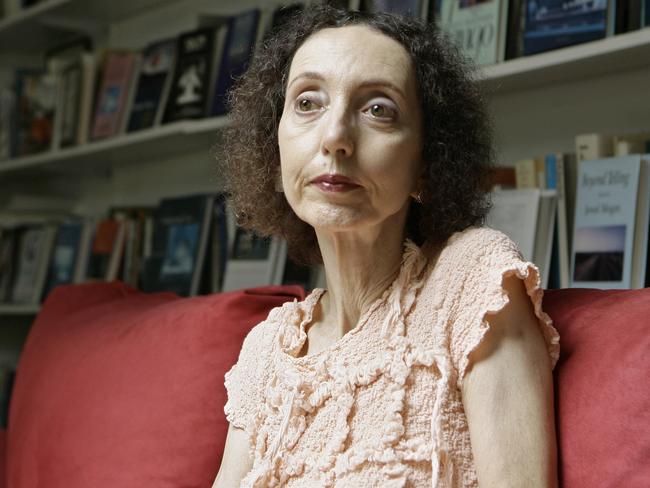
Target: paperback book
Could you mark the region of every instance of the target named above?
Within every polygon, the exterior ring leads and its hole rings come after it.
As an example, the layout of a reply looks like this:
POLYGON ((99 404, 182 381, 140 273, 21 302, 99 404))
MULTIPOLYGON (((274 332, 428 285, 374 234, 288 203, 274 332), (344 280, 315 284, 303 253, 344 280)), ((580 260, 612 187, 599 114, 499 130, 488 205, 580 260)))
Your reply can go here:
POLYGON ((616 158, 612 158, 581 162, 579 168, 576 201, 571 274, 571 286, 589 288, 617 288, 624 289, 632 287, 632 260, 635 231, 635 215, 641 163, 641 156, 627 156, 616 158))

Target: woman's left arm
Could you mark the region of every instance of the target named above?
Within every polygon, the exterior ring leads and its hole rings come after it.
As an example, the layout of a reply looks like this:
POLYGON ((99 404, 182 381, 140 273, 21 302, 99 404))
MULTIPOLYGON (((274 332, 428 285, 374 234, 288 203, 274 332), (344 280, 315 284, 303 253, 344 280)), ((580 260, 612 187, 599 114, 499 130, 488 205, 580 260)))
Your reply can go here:
POLYGON ((510 302, 497 313, 485 316, 491 327, 480 344, 471 354, 471 365, 462 381, 462 397, 469 428, 473 454, 480 488, 504 488, 508 487, 557 488, 557 459, 554 417, 553 383, 551 364, 546 346, 538 325, 531 301, 526 292, 523 282, 513 275, 504 278, 503 284, 510 302))

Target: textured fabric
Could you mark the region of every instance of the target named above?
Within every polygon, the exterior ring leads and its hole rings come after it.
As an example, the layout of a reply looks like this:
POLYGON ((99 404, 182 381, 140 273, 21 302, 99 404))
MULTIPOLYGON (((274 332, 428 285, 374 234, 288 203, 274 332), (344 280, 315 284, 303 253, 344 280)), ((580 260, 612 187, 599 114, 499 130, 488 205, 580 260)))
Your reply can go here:
POLYGON ((286 301, 305 297, 300 287, 273 287, 192 298, 180 298, 170 293, 147 295, 117 282, 59 287, 50 295, 31 330, 19 362, 9 417, 7 466, 9 485, 13 488, 81 488, 206 487, 211 485, 219 466, 227 425, 222 409, 225 399, 222 375, 237 357, 243 338, 254 325, 265 318, 270 310, 286 301))
POLYGON ((639 290, 589 290, 583 289, 549 290, 544 298, 544 307, 553 318, 562 337, 562 355, 555 372, 556 412, 561 486, 568 488, 633 488, 650 487, 650 287, 639 290))
POLYGON ((542 294, 537 267, 523 260, 514 243, 503 234, 488 228, 471 228, 453 235, 441 250, 428 252, 407 240, 398 277, 361 317, 357 326, 325 350, 308 356, 296 357, 307 339, 305 328, 324 290, 316 289, 302 302, 287 303, 271 312, 266 320, 254 328, 245 340, 237 363, 226 376, 228 399, 225 409, 229 422, 247 431, 255 465, 241 483, 241 487, 303 487, 326 486, 349 487, 477 487, 477 481, 471 450, 468 426, 461 399, 460 386, 469 364, 468 355, 478 346, 489 326, 484 315, 500 310, 508 301, 502 286, 503 277, 512 273, 524 281, 554 366, 559 356, 559 337, 541 306, 542 294))

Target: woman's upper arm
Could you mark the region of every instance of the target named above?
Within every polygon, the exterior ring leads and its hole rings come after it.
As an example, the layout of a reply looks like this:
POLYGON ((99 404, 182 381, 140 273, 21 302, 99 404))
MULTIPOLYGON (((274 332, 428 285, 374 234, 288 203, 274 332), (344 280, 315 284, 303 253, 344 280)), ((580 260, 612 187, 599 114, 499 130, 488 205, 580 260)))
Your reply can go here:
POLYGON ((480 488, 519 486, 547 488, 557 486, 557 459, 554 420, 552 366, 530 299, 527 295, 523 282, 513 274, 503 279, 504 288, 509 296, 509 303, 496 314, 485 316, 491 328, 471 355, 471 365, 463 378, 462 393, 464 407, 469 427, 472 449, 480 488))
POLYGON ((211 488, 230 488, 239 487, 242 480, 252 467, 252 460, 250 456, 249 442, 248 437, 245 431, 230 424, 227 434, 221 466, 214 482, 211 488))

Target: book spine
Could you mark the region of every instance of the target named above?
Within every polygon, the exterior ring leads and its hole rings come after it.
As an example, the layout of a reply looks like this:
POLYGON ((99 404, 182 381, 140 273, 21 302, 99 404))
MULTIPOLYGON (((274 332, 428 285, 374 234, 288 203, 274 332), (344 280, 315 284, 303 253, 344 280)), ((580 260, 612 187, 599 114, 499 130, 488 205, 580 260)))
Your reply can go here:
POLYGON ((516 162, 515 168, 516 174, 516 185, 517 189, 537 188, 537 184, 535 164, 535 159, 524 159, 516 162))

